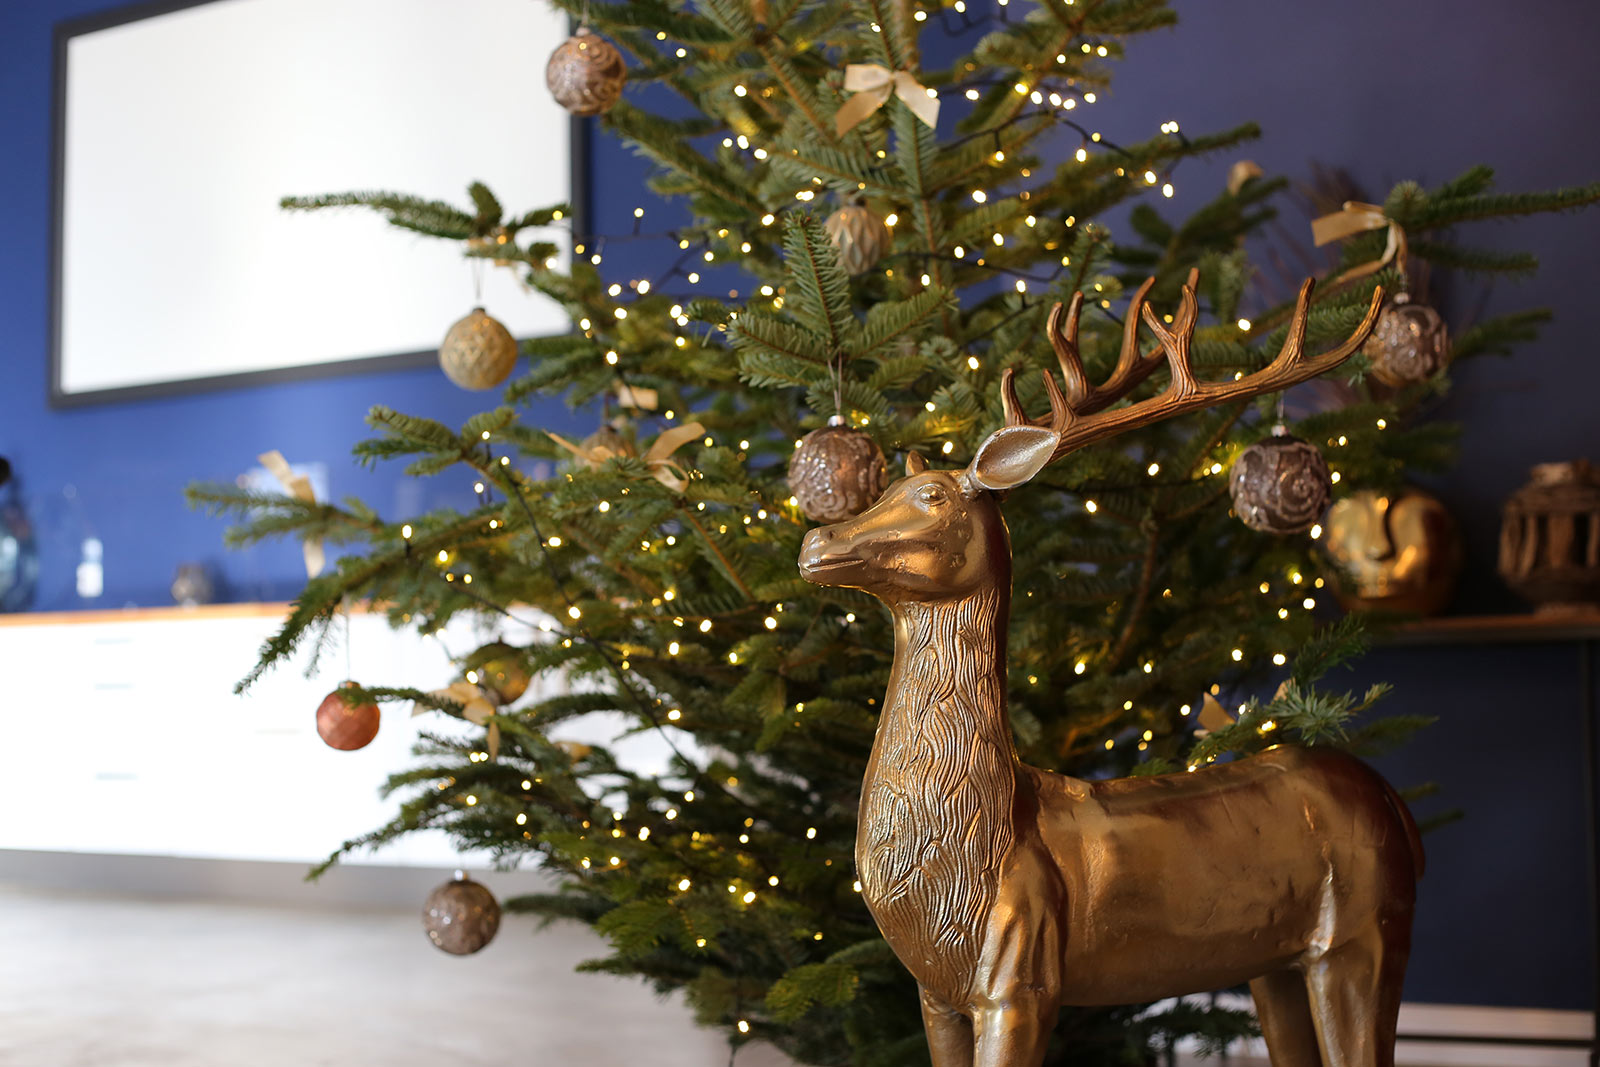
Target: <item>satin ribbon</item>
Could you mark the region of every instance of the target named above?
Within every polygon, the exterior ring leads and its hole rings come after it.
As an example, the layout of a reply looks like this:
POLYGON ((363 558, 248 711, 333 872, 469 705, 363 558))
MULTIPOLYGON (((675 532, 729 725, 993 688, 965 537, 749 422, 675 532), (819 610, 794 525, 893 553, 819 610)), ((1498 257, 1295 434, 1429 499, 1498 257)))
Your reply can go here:
POLYGON ((624 382, 617 382, 616 387, 616 395, 621 406, 650 411, 657 410, 659 402, 658 391, 643 387, 632 386, 624 382))
POLYGON ((1226 184, 1227 189, 1230 194, 1236 195, 1248 181, 1262 177, 1263 173, 1262 168, 1252 160, 1242 159, 1235 162, 1230 168, 1226 184))
POLYGON ((931 128, 936 125, 940 102, 907 71, 892 72, 883 66, 872 64, 850 64, 845 69, 844 90, 856 93, 841 106, 836 115, 836 133, 841 137, 897 95, 919 120, 931 128))
POLYGON ((1347 200, 1341 210, 1311 221, 1314 244, 1319 246, 1360 233, 1387 227, 1388 231, 1385 249, 1380 259, 1347 270, 1336 278, 1333 284, 1338 284, 1376 273, 1392 261, 1404 276, 1407 247, 1404 231, 1398 223, 1384 215, 1382 206, 1347 200))
MULTIPOLYGON (((462 708, 462 717, 476 725, 487 727, 486 747, 490 760, 497 759, 500 741, 500 730, 498 724, 491 719, 499 708, 486 689, 462 680, 443 689, 431 691, 428 695, 443 700, 449 700, 460 704, 462 708)), ((413 703, 412 717, 438 710, 422 703, 413 703)))
POLYGON ((1204 693, 1202 699, 1202 705, 1196 720, 1200 727, 1209 732, 1215 731, 1234 724, 1236 718, 1227 712, 1216 698, 1211 693, 1204 693))
MULTIPOLYGON (((670 458, 672 453, 684 444, 705 434, 704 427, 696 421, 663 432, 642 458, 654 478, 673 491, 682 491, 687 481, 687 473, 670 458)), ((581 459, 596 465, 624 453, 601 445, 586 447, 574 444, 557 434, 546 431, 551 438, 581 459)))
MULTIPOLYGON (((280 451, 274 450, 259 455, 258 460, 280 483, 288 495, 309 503, 316 503, 310 479, 304 475, 295 473, 280 451)), ((303 553, 308 578, 314 578, 323 570, 326 560, 323 543, 320 537, 307 537, 302 541, 303 553)))

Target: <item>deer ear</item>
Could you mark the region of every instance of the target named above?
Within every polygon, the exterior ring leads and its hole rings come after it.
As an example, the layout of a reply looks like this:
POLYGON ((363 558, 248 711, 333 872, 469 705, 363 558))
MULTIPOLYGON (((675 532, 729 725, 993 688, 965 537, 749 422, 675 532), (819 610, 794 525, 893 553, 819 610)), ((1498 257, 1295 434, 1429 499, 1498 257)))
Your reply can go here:
POLYGON ((1037 426, 1008 426, 995 431, 980 446, 967 472, 972 482, 981 487, 993 491, 1005 491, 1025 483, 1037 474, 1052 458, 1058 439, 1056 432, 1037 426))
POLYGON ((905 463, 907 477, 913 477, 925 472, 928 468, 926 459, 918 452, 913 450, 907 452, 905 463))

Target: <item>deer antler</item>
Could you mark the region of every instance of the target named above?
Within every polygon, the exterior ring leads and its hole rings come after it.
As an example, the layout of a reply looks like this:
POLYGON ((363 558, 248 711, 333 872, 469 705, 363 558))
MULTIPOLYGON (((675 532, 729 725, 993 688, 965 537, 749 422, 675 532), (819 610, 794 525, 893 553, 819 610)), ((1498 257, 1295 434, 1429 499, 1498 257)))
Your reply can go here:
POLYGON ((1065 328, 1061 326, 1062 304, 1053 307, 1049 320, 1050 337, 1062 369, 1065 392, 1047 371, 1043 373, 1052 414, 1031 419, 1019 404, 1011 368, 1004 371, 1000 385, 1007 426, 1034 425, 1050 428, 1059 437, 1051 461, 1079 448, 1133 428, 1222 403, 1279 391, 1322 374, 1341 363, 1363 344, 1375 324, 1385 292, 1379 286, 1360 325, 1346 341, 1328 352, 1307 359, 1303 349, 1314 280, 1304 281, 1283 347, 1268 366, 1233 381, 1203 382, 1196 379, 1190 361, 1190 347, 1199 316, 1195 291, 1199 272, 1191 271, 1170 331, 1144 302, 1154 279, 1147 280, 1136 293, 1124 326, 1123 344, 1117 365, 1108 379, 1098 387, 1089 386, 1077 348, 1077 326, 1083 294, 1075 294, 1067 310, 1065 328), (1171 383, 1160 395, 1115 410, 1105 411, 1149 376, 1164 359, 1171 371, 1171 383), (1137 334, 1140 317, 1158 339, 1160 347, 1146 356, 1139 353, 1137 334))

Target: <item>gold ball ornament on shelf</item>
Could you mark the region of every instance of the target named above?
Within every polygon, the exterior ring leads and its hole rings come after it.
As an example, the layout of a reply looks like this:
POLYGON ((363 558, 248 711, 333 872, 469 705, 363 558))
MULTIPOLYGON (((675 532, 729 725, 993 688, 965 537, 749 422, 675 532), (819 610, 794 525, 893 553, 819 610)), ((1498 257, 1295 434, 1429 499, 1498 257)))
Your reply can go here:
POLYGON ((626 66, 621 53, 609 42, 581 25, 573 36, 556 48, 549 60, 546 73, 547 85, 553 97, 564 109, 577 116, 595 116, 609 111, 619 100, 626 77, 626 66))
POLYGON ((1440 315, 1428 305, 1414 302, 1404 293, 1399 293, 1382 311, 1374 329, 1361 350, 1372 361, 1372 375, 1385 385, 1398 388, 1426 380, 1444 367, 1450 356, 1448 330, 1440 315))
POLYGON ((853 517, 870 507, 886 488, 886 460, 872 435, 845 425, 842 416, 833 416, 827 425, 805 435, 791 458, 788 470, 788 484, 802 512, 813 521, 836 522, 853 517))
POLYGON ((381 715, 378 707, 375 703, 357 704, 347 699, 347 691, 356 687, 356 683, 347 680, 337 689, 326 696, 317 709, 316 720, 318 734, 329 747, 345 751, 362 749, 375 738, 379 730, 381 715))
POLYGON ((452 382, 465 389, 482 390, 493 388, 505 381, 515 367, 518 355, 517 343, 505 326, 478 307, 451 326, 440 346, 439 357, 442 370, 452 382))
POLYGON ((1512 494, 1504 506, 1498 570, 1513 592, 1536 604, 1539 614, 1593 613, 1600 609, 1600 473, 1586 459, 1571 462, 1541 464, 1532 468, 1530 482, 1512 494))
POLYGON ((430 941, 442 951, 455 955, 469 955, 482 949, 494 938, 500 922, 501 909, 493 895, 486 887, 457 871, 454 880, 444 883, 432 891, 426 899, 422 917, 425 931, 430 941))
POLYGON ((825 230, 838 251, 841 264, 847 272, 853 275, 862 273, 872 268, 890 247, 892 235, 884 220, 861 199, 856 198, 837 209, 825 220, 825 230))
POLYGON ((1336 502, 1327 514, 1324 548, 1340 574, 1334 584, 1338 601, 1348 610, 1434 615, 1446 608, 1465 558, 1457 522, 1437 497, 1411 486, 1390 492, 1361 490, 1336 502))
POLYGON ((1326 461, 1316 446, 1282 432, 1280 427, 1273 435, 1246 448, 1235 460, 1230 475, 1229 489, 1235 513, 1244 524, 1254 530, 1281 535, 1297 534, 1309 530, 1322 516, 1331 501, 1332 481, 1326 461))

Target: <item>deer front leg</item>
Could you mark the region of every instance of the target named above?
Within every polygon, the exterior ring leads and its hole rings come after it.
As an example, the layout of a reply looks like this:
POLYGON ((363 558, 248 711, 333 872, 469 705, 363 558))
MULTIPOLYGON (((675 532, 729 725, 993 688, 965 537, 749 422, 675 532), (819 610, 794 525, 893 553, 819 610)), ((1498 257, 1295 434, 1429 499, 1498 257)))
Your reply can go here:
POLYGON ((919 986, 919 1000, 933 1067, 973 1067, 974 1053, 974 1035, 970 1020, 924 988, 919 986))
POLYGON ((976 1033, 976 1054, 975 1067, 1038 1067, 1043 1061, 1058 1009, 1053 999, 1038 994, 1024 994, 981 1007, 974 1016, 973 1027, 976 1033))

